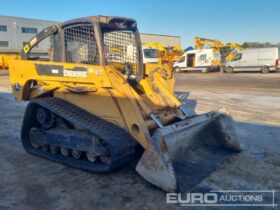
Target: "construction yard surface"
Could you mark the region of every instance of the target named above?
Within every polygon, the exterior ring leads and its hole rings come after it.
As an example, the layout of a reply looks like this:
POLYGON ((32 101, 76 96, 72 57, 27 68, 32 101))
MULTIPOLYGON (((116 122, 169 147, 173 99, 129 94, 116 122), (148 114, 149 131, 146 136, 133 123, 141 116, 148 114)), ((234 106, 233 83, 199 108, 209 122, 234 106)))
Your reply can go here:
MULTIPOLYGON (((9 82, 9 77, 5 71, 0 72, 0 196, 0 209, 48 209, 144 209, 226 209, 222 207, 183 207, 173 204, 166 204, 166 193, 146 182, 135 172, 133 167, 129 165, 113 173, 107 174, 94 174, 74 169, 27 154, 21 146, 20 137, 20 127, 26 104, 18 104, 14 101, 9 82)), ((243 151, 227 161, 201 183, 194 191, 214 189, 219 190, 223 189, 246 190, 280 190, 280 73, 263 74, 257 73, 239 73, 233 74, 211 73, 206 74, 200 73, 177 73, 176 78, 176 95, 183 101, 190 112, 201 113, 224 108, 231 114, 235 121, 235 127, 242 145, 243 151)), ((241 207, 237 209, 274 209, 271 207, 241 207)), ((277 191, 275 197, 277 204, 280 198, 277 191)), ((236 209, 235 207, 227 209, 236 209)))

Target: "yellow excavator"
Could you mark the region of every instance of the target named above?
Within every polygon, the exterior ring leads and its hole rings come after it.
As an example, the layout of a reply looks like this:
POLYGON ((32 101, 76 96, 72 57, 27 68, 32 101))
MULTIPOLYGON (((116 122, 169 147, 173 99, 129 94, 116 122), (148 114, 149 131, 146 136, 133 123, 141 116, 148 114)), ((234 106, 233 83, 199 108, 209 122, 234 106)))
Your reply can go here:
POLYGON ((219 51, 219 48, 224 47, 224 43, 223 43, 218 40, 208 39, 199 37, 195 37, 194 40, 196 50, 197 49, 209 48, 213 48, 214 50, 219 51))
POLYGON ((232 60, 238 52, 242 51, 243 50, 245 49, 240 45, 237 43, 231 42, 233 43, 228 43, 225 45, 226 55, 226 61, 228 62, 232 60))
POLYGON ((152 42, 148 42, 150 43, 146 43, 143 47, 145 49, 157 50, 157 56, 159 60, 159 62, 164 63, 168 63, 172 64, 183 55, 184 52, 182 48, 178 45, 171 47, 173 48, 167 49, 162 45, 163 44, 152 42))
MULTIPOLYGON (((239 44, 235 43, 234 42, 225 44, 222 42, 218 40, 202 38, 200 37, 195 37, 194 39, 195 47, 196 49, 211 48, 215 51, 218 52, 220 52, 222 57, 224 57, 224 61, 231 61, 231 59, 240 51, 244 49, 239 44)), ((219 64, 217 65, 220 65, 224 62, 218 61, 219 64)))
POLYGON ((0 69, 9 69, 10 62, 15 59, 20 59, 20 55, 15 53, 9 53, 11 54, 5 53, 0 53, 0 69))
POLYGON ((15 98, 17 102, 28 101, 22 125, 21 136, 23 148, 29 153, 35 155, 73 167, 92 172, 101 173, 109 172, 123 166, 131 161, 137 161, 136 170, 144 179, 168 192, 186 192, 194 189, 201 181, 222 164, 225 160, 241 150, 239 142, 230 117, 226 113, 216 112, 211 112, 199 115, 191 115, 166 85, 166 80, 174 81, 174 77, 166 77, 162 65, 157 66, 147 74, 143 65, 141 43, 136 21, 132 19, 112 16, 94 16, 67 21, 61 24, 50 26, 35 36, 25 45, 21 54, 22 59, 12 61, 10 68, 10 80, 15 98), (48 59, 32 56, 32 49, 43 40, 51 38, 52 42, 51 52, 48 59))
MULTIPOLYGON (((225 45, 221 42, 217 40, 208 39, 199 37, 195 37, 194 40, 195 45, 195 49, 199 50, 204 49, 213 49, 214 52, 217 53, 221 54, 219 49, 225 45)), ((212 62, 212 66, 219 67, 223 64, 222 63, 220 56, 219 57, 215 57, 212 62)))

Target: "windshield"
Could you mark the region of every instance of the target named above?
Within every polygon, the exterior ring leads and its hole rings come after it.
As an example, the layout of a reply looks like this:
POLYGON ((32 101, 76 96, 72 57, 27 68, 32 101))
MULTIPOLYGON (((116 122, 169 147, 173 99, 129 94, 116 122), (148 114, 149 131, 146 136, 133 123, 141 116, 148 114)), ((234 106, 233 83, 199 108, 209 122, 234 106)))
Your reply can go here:
POLYGON ((139 50, 137 49, 136 32, 126 29, 115 29, 108 30, 107 28, 102 32, 103 36, 105 56, 105 60, 107 64, 113 66, 113 67, 129 77, 137 74, 139 67, 139 50))
POLYGON ((143 49, 144 53, 144 57, 147 58, 158 58, 158 50, 156 49, 143 49))
POLYGON ((134 34, 132 31, 124 30, 118 30, 120 31, 115 31, 105 32, 103 35, 104 44, 105 52, 105 58, 107 62, 131 63, 137 63, 137 51, 135 39, 134 34), (118 57, 118 59, 113 59, 112 61, 112 57, 118 57))

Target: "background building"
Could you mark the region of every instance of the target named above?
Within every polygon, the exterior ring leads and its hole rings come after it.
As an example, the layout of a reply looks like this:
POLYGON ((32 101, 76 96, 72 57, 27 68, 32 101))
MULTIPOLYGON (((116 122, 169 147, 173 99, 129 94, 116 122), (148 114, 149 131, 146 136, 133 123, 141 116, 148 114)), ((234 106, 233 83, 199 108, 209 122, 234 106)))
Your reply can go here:
MULTIPOLYGON (((33 36, 48 26, 57 23, 53 21, 39 20, 26 18, 22 18, 6 16, 0 16, 0 52, 20 52, 24 44, 30 40, 33 36)), ((49 46, 49 40, 47 40, 39 44, 34 51, 40 51, 45 52, 49 46)))
POLYGON ((154 34, 144 33, 140 33, 140 35, 142 43, 143 44, 151 42, 159 43, 163 45, 163 46, 167 48, 169 47, 173 47, 177 45, 181 46, 181 38, 180 36, 166 35, 154 34))
MULTIPOLYGON (((52 21, 35 19, 25 18, 6 16, 0 16, 0 53, 5 53, 20 52, 24 44, 30 40, 33 36, 48 26, 59 22, 52 21)), ((180 45, 181 40, 180 36, 175 36, 152 34, 142 33, 140 34, 143 44, 150 42, 156 42, 161 44, 165 47, 171 47, 176 45, 180 45)), ((36 49, 33 49, 33 52, 47 52, 49 45, 49 40, 45 40, 38 45, 40 46, 36 46, 36 49)))

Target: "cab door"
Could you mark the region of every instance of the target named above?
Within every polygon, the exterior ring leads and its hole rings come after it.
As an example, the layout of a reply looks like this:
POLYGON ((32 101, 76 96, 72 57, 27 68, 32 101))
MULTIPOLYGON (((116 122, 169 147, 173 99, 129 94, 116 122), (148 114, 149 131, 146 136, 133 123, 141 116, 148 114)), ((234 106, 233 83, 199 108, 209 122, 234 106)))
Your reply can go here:
POLYGON ((228 65, 233 67, 235 71, 242 71, 243 69, 243 57, 242 53, 237 53, 239 54, 236 54, 234 58, 229 62, 228 61, 228 65))
POLYGON ((242 70, 245 71, 252 71, 260 69, 256 67, 258 67, 258 54, 257 50, 250 50, 250 51, 248 50, 247 52, 243 53, 241 61, 242 61, 242 70))
POLYGON ((178 59, 180 60, 176 61, 176 66, 182 69, 186 68, 186 55, 184 55, 180 58, 178 59))

